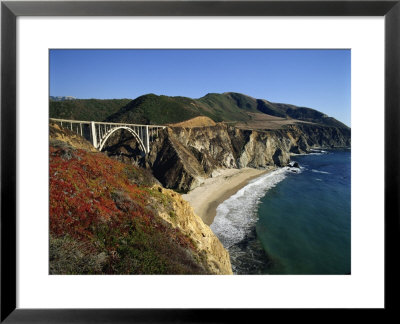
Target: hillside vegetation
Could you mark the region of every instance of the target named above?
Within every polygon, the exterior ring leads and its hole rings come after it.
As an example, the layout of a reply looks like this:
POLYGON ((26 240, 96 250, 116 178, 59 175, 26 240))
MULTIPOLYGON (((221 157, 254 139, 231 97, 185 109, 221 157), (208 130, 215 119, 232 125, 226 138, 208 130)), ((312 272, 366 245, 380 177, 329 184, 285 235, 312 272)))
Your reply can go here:
POLYGON ((109 116, 113 114, 129 103, 132 99, 108 99, 104 100, 98 99, 78 99, 74 100, 70 100, 58 101, 50 100, 49 105, 49 117, 52 118, 92 121, 102 121, 109 116))
POLYGON ((139 123, 146 124, 166 124, 178 122, 193 118, 202 114, 196 106, 195 101, 189 98, 181 97, 158 96, 153 94, 148 94, 137 98, 115 113, 109 116, 106 120, 113 122, 139 123))
POLYGON ((111 99, 107 100, 93 99, 81 99, 61 101, 50 100, 50 118, 134 123, 149 124, 158 124, 162 125, 180 123, 201 116, 205 116, 216 122, 223 122, 244 125, 248 128, 256 128, 260 125, 259 121, 274 117, 282 118, 282 120, 270 125, 266 123, 266 128, 286 127, 284 125, 309 122, 327 126, 349 128, 337 120, 314 109, 279 103, 273 103, 263 99, 258 99, 239 93, 228 92, 222 94, 210 93, 199 99, 193 99, 179 96, 175 97, 151 94, 141 96, 133 100, 127 99, 111 99))
MULTIPOLYGON (((200 116, 206 116, 210 118, 215 122, 235 122, 245 123, 250 126, 254 118, 254 114, 274 116, 282 118, 286 120, 285 124, 292 123, 311 122, 326 126, 349 128, 347 126, 333 118, 326 115, 314 109, 286 104, 276 103, 272 103, 263 99, 256 99, 249 96, 237 93, 228 92, 223 94, 211 93, 199 99, 194 99, 183 97, 178 97, 158 96, 154 94, 150 94, 139 97, 106 118, 107 121, 116 122, 153 124, 170 124, 182 122, 200 116)), ((262 119, 262 116, 255 118, 258 120, 262 119)))
POLYGON ((84 139, 70 139, 70 132, 50 125, 49 169, 50 183, 50 274, 232 274, 228 253, 209 228, 193 213, 193 209, 176 192, 162 188, 149 171, 108 158, 105 154, 88 150, 84 139))

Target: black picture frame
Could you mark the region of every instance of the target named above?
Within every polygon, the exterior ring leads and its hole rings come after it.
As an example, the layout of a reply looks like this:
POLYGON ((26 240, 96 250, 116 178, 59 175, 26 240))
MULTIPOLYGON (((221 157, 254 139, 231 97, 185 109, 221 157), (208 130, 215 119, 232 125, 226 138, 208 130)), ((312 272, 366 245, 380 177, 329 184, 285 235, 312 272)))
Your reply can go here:
MULTIPOLYGON (((381 316, 382 312, 395 311, 397 306, 396 294, 399 280, 395 263, 398 259, 399 247, 399 213, 400 209, 399 174, 400 78, 400 0, 390 1, 293 1, 262 0, 256 1, 92 1, 2 1, 1 6, 1 318, 1 322, 10 323, 126 323, 173 322, 177 323, 220 322, 235 322, 245 315, 251 323, 259 316, 265 320, 276 310, 260 309, 197 309, 61 309, 16 309, 16 272, 16 134, 16 34, 16 17, 21 16, 385 16, 385 191, 385 309, 374 312, 381 316)), ((296 310, 307 316, 308 311, 296 310)))

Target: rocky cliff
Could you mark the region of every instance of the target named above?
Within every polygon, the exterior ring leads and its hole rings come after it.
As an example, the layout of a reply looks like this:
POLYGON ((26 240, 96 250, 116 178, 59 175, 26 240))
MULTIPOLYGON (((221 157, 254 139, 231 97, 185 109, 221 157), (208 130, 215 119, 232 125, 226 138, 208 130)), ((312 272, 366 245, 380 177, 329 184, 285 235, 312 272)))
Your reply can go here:
POLYGON ((197 249, 205 261, 205 266, 211 274, 232 274, 232 270, 229 255, 218 239, 211 230, 210 227, 205 224, 200 217, 195 214, 192 207, 187 201, 183 199, 181 195, 172 190, 166 189, 160 186, 155 186, 154 188, 165 197, 169 200, 170 204, 169 208, 165 208, 163 204, 158 204, 157 214, 172 225, 174 228, 178 228, 183 234, 189 237, 194 242, 197 249))
MULTIPOLYGON (((309 152, 313 148, 332 148, 351 147, 351 128, 343 128, 324 126, 312 124, 304 124, 288 125, 284 128, 271 130, 244 130, 219 122, 216 126, 200 127, 167 127, 152 144, 150 153, 144 157, 139 158, 137 162, 152 170, 153 174, 165 187, 184 192, 191 190, 198 186, 216 170, 222 168, 241 168, 245 167, 262 168, 269 166, 283 166, 287 165, 292 154, 300 154, 309 152)), ((129 155, 129 151, 134 152, 135 144, 133 140, 121 135, 114 141, 123 143, 123 147, 119 144, 114 144, 108 153, 127 159, 134 159, 135 154, 129 155)))

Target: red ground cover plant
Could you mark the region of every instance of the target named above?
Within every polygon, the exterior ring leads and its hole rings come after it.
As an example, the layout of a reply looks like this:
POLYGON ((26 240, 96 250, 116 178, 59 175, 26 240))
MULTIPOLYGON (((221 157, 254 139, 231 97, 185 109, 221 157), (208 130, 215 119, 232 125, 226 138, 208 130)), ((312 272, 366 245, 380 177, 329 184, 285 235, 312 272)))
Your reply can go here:
MULTIPOLYGON (((140 168, 113 160, 101 153, 92 153, 63 145, 51 145, 49 153, 50 163, 49 173, 50 179, 49 211, 50 217, 50 273, 106 273, 110 274, 159 273, 207 273, 204 264, 204 257, 198 253, 192 240, 158 216, 156 211, 159 206, 150 205, 152 190, 152 182, 145 179, 140 168)), ((170 208, 167 203, 163 208, 170 208)))

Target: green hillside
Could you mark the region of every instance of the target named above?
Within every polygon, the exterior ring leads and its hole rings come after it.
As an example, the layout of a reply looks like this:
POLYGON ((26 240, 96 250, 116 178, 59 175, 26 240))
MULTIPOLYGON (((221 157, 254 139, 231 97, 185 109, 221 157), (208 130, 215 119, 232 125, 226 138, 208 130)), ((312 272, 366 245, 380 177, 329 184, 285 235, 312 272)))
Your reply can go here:
POLYGON ((108 99, 104 100, 98 99, 75 99, 77 100, 55 101, 50 99, 49 106, 49 112, 50 118, 54 118, 78 120, 97 121, 102 121, 110 115, 116 112, 129 103, 132 99, 108 99))
POLYGON ((221 94, 210 93, 199 99, 194 99, 183 97, 178 97, 158 96, 154 94, 143 95, 134 100, 117 112, 108 117, 106 121, 134 123, 163 124, 168 124, 181 122, 199 116, 208 116, 216 122, 248 122, 252 119, 249 113, 262 113, 291 120, 294 119, 307 122, 312 122, 328 126, 343 127, 348 128, 344 124, 316 110, 308 108, 295 106, 290 104, 272 103, 263 99, 256 99, 246 95, 230 92, 221 94))
POLYGON ((167 124, 181 122, 199 116, 207 116, 217 122, 228 121, 247 121, 251 119, 246 112, 257 112, 257 104, 255 100, 247 96, 236 94, 221 94, 211 93, 199 99, 194 99, 183 97, 178 97, 158 96, 153 94, 149 94, 139 97, 131 102, 120 110, 107 118, 107 121, 134 123, 167 124))
POLYGON ((102 121, 151 124, 172 124, 188 120, 198 116, 206 116, 217 122, 236 122, 250 124, 254 121, 254 113, 258 116, 268 115, 282 118, 292 123, 297 121, 312 122, 327 126, 341 127, 348 128, 344 124, 314 109, 279 103, 273 103, 263 99, 258 99, 238 93, 229 92, 221 94, 210 93, 199 99, 193 99, 185 97, 171 97, 162 95, 148 94, 139 97, 133 100, 126 99, 100 100, 96 99, 60 101, 50 101, 50 117, 68 119, 102 121))
POLYGON ((275 116, 280 117, 287 118, 291 118, 303 121, 312 122, 322 124, 328 126, 338 127, 342 127, 347 128, 347 126, 334 118, 330 117, 325 114, 314 109, 304 107, 300 107, 288 104, 273 103, 261 99, 257 100, 258 104, 258 110, 264 113, 275 116))
POLYGON ((177 121, 183 121, 197 116, 202 115, 202 111, 197 108, 195 104, 195 101, 189 98, 181 97, 158 96, 153 94, 150 94, 141 96, 132 101, 117 112, 106 118, 106 121, 132 123, 155 124, 164 124, 173 123, 177 121))
POLYGON ((246 112, 257 112, 255 99, 244 95, 233 93, 225 93, 223 94, 211 93, 201 98, 196 100, 209 114, 208 116, 217 122, 226 121, 246 121, 251 120, 246 112))

